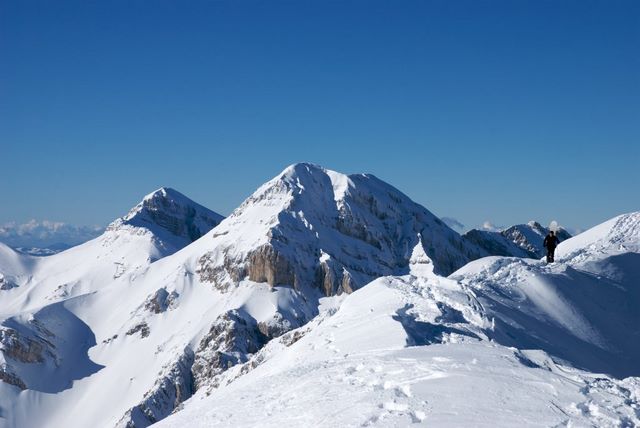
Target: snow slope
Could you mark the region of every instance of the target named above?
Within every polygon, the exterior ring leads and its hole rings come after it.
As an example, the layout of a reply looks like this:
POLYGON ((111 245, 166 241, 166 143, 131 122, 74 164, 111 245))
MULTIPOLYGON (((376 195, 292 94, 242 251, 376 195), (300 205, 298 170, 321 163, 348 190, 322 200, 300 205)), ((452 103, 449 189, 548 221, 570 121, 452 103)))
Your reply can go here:
MULTIPOLYGON (((220 376, 217 389, 200 391, 179 411, 159 423, 157 427, 265 426, 408 426, 416 423, 433 426, 567 426, 630 427, 640 425, 640 369, 637 336, 640 326, 636 309, 640 301, 637 281, 619 285, 618 294, 610 298, 612 283, 584 283, 584 277, 565 273, 577 267, 548 267, 537 261, 495 257, 474 261, 446 279, 432 274, 429 258, 418 249, 414 252, 411 275, 380 278, 344 298, 323 299, 324 311, 309 324, 272 341, 246 364, 236 366, 220 376), (620 315, 607 317, 605 311, 621 310, 620 315), (587 355, 599 349, 604 359, 587 355), (563 276, 564 283, 553 283, 557 275, 563 276), (600 304, 597 314, 587 312, 600 304)), ((629 241, 640 242, 639 235, 629 241)))
POLYGON ((557 248, 556 253, 559 260, 580 263, 606 258, 627 253, 640 253, 640 212, 633 212, 618 216, 590 229, 571 239, 564 242, 557 248))

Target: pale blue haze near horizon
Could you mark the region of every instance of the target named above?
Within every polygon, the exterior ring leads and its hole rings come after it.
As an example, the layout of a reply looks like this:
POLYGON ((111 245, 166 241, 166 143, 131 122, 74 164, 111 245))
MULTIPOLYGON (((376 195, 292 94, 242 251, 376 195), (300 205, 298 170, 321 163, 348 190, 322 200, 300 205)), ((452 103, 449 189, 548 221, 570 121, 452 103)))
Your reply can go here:
POLYGON ((309 161, 344 173, 372 172, 440 216, 454 217, 470 228, 486 221, 505 226, 534 219, 547 223, 554 218, 567 227, 584 229, 621 213, 640 210, 640 7, 639 1, 114 1, 0 1, 0 223, 33 219, 104 225, 124 213, 148 193, 161 186, 169 186, 225 216, 261 184, 293 162, 309 161))

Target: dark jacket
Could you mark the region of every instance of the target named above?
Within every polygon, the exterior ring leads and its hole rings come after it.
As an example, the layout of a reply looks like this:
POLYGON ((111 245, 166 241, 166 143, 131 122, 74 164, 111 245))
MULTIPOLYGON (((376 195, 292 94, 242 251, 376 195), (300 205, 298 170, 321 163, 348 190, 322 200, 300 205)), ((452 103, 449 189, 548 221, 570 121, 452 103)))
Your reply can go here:
POLYGON ((556 247, 559 243, 560 242, 558 238, 555 234, 553 235, 549 234, 545 237, 544 241, 543 246, 548 249, 555 249, 556 247))

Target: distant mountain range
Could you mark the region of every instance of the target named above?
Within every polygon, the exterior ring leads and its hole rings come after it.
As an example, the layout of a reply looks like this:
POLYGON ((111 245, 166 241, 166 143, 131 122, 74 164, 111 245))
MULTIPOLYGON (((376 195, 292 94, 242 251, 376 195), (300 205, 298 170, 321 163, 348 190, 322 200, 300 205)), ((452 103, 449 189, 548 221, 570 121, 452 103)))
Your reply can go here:
POLYGON ((28 223, 20 224, 13 222, 0 225, 0 242, 10 246, 23 253, 38 256, 43 256, 55 254, 99 236, 104 231, 104 227, 94 226, 77 226, 59 222, 30 220, 28 223))

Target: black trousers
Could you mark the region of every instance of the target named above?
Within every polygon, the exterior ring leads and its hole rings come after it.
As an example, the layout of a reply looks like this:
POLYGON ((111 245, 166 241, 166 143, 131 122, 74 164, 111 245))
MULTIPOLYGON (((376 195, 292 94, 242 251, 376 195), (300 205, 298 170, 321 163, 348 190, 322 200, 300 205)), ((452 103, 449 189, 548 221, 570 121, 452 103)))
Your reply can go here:
POLYGON ((554 257, 555 247, 547 247, 547 262, 554 262, 554 257))

